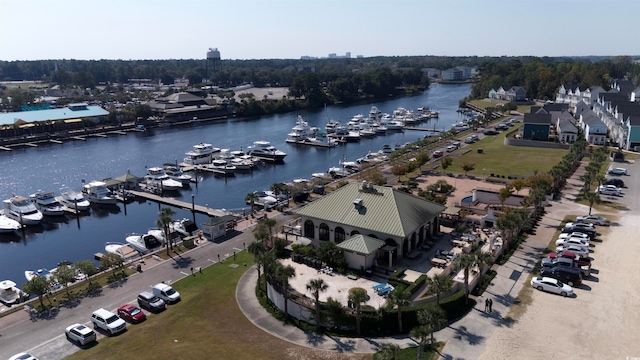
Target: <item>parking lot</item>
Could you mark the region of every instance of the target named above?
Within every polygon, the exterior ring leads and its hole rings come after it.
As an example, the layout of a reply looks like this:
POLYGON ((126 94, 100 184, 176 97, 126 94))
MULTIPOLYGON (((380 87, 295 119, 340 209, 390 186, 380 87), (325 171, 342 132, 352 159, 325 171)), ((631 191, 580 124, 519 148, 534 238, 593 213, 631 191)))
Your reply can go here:
MULTIPOLYGON (((540 357, 542 348, 553 349, 558 357, 600 359, 610 359, 634 357, 640 355, 640 346, 635 337, 640 331, 637 309, 639 303, 637 294, 640 290, 640 265, 637 261, 637 254, 640 249, 640 244, 634 236, 640 229, 640 201, 636 195, 639 186, 630 180, 640 175, 640 169, 632 163, 614 165, 627 168, 629 176, 620 175, 627 187, 623 189, 622 196, 606 196, 604 200, 620 203, 620 210, 592 211, 613 221, 611 227, 597 226, 598 234, 592 242, 589 255, 593 260, 591 275, 584 278, 583 283, 574 287, 574 296, 567 298, 533 289, 527 282, 518 296, 518 301, 504 317, 511 317, 512 325, 508 327, 500 327, 487 342, 483 358, 490 359, 524 359, 540 357)), ((543 249, 556 234, 558 223, 568 215, 583 215, 588 213, 588 207, 572 202, 582 185, 579 181, 571 181, 567 186, 562 200, 553 204, 537 229, 536 234, 527 241, 528 248, 543 249)))

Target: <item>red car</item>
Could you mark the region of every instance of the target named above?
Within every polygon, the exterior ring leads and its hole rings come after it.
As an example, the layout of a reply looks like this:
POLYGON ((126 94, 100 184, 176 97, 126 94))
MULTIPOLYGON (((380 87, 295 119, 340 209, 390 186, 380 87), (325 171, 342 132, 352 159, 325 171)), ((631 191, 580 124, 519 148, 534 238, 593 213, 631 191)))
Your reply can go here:
POLYGON ((117 310, 117 315, 128 322, 133 323, 138 323, 144 321, 146 317, 145 313, 139 308, 135 306, 130 304, 120 306, 117 310))
POLYGON ((435 150, 437 151, 434 151, 432 155, 434 159, 435 158, 438 158, 443 156, 443 152, 439 150, 435 150))

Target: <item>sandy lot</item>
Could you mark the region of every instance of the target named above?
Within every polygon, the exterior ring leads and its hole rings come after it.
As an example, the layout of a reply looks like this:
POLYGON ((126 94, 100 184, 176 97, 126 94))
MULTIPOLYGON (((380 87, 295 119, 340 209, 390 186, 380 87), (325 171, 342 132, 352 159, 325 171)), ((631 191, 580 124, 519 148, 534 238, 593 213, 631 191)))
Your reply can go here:
MULTIPOLYGON (((486 344, 486 350, 480 359, 533 359, 545 357, 579 359, 623 359, 640 358, 640 342, 637 337, 640 332, 640 282, 638 254, 640 254, 640 243, 635 236, 640 230, 640 209, 639 202, 632 189, 626 188, 624 197, 618 201, 627 205, 629 209, 608 217, 617 221, 612 227, 597 227, 600 234, 593 248, 593 275, 585 280, 582 285, 574 290, 576 297, 566 298, 534 290, 526 283, 518 298, 532 300, 525 305, 512 306, 507 316, 512 316, 516 322, 510 327, 499 327, 486 344)), ((547 236, 556 230, 550 227, 568 214, 577 214, 585 212, 584 206, 572 203, 568 199, 550 208, 550 212, 544 219, 535 237, 547 236)), ((630 177, 626 177, 624 182, 631 183, 630 177)))

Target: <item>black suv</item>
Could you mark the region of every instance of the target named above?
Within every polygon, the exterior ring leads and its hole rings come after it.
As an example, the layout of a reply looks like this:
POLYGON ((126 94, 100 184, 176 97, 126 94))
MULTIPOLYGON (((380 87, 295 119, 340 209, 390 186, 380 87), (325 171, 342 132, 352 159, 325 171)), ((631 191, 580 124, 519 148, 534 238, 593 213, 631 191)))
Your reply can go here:
POLYGON ((613 185, 617 187, 622 188, 624 187, 624 181, 620 179, 614 178, 612 179, 608 179, 605 183, 605 185, 613 185))
POLYGON ((573 268, 562 266, 556 266, 551 268, 549 267, 543 267, 541 270, 541 276, 551 277, 565 283, 570 286, 581 285, 583 277, 580 268, 573 268))
POLYGON ((144 291, 138 295, 137 299, 139 306, 153 312, 158 312, 164 310, 166 306, 164 301, 152 293, 147 291, 144 291))

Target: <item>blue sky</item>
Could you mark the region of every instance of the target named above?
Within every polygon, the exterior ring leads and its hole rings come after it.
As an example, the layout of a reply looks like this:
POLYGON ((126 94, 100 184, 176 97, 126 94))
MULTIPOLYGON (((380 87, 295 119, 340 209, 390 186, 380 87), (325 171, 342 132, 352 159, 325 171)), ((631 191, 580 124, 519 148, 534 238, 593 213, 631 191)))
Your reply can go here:
POLYGON ((375 56, 436 55, 447 56, 521 56, 640 55, 640 43, 637 39, 637 18, 640 13, 640 1, 629 0, 376 0, 125 0, 0 0, 0 60, 81 59, 181 59, 205 58, 209 46, 219 48, 223 59, 299 58, 303 55, 325 57, 330 53, 375 56))

